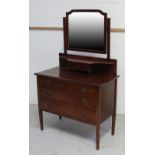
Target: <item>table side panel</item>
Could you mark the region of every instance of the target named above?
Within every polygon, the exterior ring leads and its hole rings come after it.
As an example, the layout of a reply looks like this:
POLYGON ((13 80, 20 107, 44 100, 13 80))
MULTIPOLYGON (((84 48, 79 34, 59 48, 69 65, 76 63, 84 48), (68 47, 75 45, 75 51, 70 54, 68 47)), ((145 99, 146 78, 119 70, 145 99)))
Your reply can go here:
POLYGON ((100 88, 101 93, 100 98, 101 96, 100 101, 100 121, 102 122, 108 118, 108 117, 112 116, 114 108, 114 102, 115 86, 115 80, 114 80, 112 81, 111 81, 106 84, 100 88))

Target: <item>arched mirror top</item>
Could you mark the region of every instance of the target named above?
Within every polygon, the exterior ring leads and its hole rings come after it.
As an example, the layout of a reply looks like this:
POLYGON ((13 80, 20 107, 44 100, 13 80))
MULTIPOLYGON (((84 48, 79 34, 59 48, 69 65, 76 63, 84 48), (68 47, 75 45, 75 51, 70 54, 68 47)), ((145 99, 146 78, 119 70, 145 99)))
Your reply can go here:
POLYGON ((64 39, 66 39, 65 44, 66 50, 70 50, 82 52, 86 52, 101 53, 106 54, 107 52, 107 13, 105 13, 100 10, 72 10, 66 13, 66 17, 64 20, 65 24, 64 22, 65 28, 64 26, 65 35, 64 39))

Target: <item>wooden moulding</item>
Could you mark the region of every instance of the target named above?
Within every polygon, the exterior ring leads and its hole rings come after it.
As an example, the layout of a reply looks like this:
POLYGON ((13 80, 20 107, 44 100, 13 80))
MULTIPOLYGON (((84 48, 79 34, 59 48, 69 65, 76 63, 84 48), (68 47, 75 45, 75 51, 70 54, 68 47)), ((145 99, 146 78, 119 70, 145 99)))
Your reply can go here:
MULTIPOLYGON (((30 25, 29 30, 33 30, 46 31, 62 31, 63 29, 63 27, 49 27, 35 26, 31 26, 30 25)), ((125 31, 125 29, 123 28, 111 28, 111 32, 124 33, 125 31)))

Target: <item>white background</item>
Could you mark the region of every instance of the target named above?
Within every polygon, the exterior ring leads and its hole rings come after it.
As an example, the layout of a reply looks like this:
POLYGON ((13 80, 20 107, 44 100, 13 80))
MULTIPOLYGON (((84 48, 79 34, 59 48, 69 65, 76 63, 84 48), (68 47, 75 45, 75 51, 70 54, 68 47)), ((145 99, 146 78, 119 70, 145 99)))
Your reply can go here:
MULTIPOLYGON (((126 63, 125 67, 127 71, 126 74, 126 148, 126 155, 150 155, 155 154, 154 144, 155 134, 155 99, 154 95, 155 77, 154 69, 155 63, 155 55, 154 53, 155 49, 154 42, 155 26, 154 17, 155 11, 153 1, 129 0, 126 3, 126 63)), ((0 61, 1 78, 0 83, 0 104, 1 108, 0 117, 0 141, 1 143, 0 154, 10 155, 28 155, 29 150, 28 139, 29 135, 28 130, 28 125, 29 119, 28 115, 29 99, 29 93, 28 89, 29 83, 29 74, 28 70, 29 62, 29 57, 28 53, 29 49, 28 42, 29 25, 28 21, 29 17, 28 12, 28 4, 27 0, 23 1, 19 0, 2 1, 0 7, 0 17, 1 21, 0 34, 0 43, 1 41, 0 50, 1 54, 0 61)))
MULTIPOLYGON (((55 0, 30 0, 30 26, 56 26, 63 27, 62 22, 66 12, 72 9, 99 9, 103 11, 108 13, 108 15, 111 19, 111 28, 125 28, 125 7, 124 0, 65 0, 61 1, 55 0)), ((34 73, 50 68, 54 67, 59 65, 59 60, 58 53, 63 51, 63 31, 34 31, 30 31, 30 92, 30 101, 28 101, 32 104, 37 104, 37 97, 36 78, 34 73)), ((125 114, 125 56, 125 33, 111 33, 111 58, 114 58, 118 60, 118 74, 121 76, 118 80, 117 113, 120 114, 125 114)))

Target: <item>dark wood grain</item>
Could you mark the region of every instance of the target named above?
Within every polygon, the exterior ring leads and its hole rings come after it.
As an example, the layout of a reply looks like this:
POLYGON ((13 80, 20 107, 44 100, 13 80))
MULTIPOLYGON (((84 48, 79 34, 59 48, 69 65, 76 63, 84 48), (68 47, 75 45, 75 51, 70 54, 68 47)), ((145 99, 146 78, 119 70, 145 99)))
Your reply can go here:
POLYGON ((79 105, 78 106, 80 107, 95 111, 96 109, 96 103, 97 105, 96 98, 96 94, 95 96, 91 95, 89 96, 85 96, 84 92, 82 95, 82 93, 66 91, 62 89, 58 89, 54 88, 52 89, 48 88, 50 89, 41 88, 40 91, 41 100, 42 99, 46 99, 59 101, 64 102, 67 104, 79 105))
POLYGON ((112 135, 116 134, 115 133, 115 129, 116 119, 116 114, 117 100, 117 78, 115 81, 115 90, 114 94, 115 92, 114 97, 114 105, 112 117, 112 135))
POLYGON ((110 32, 111 22, 110 18, 107 18, 107 24, 106 22, 107 28, 107 59, 110 60, 110 52, 111 48, 110 50, 111 45, 110 47, 111 39, 110 32))
POLYGON ((66 104, 63 102, 45 99, 43 99, 42 101, 41 99, 41 104, 40 106, 42 110, 53 113, 59 115, 70 118, 81 121, 87 123, 94 125, 95 125, 96 119, 96 112, 88 110, 84 108, 81 108, 81 107, 70 104, 66 104))
MULTIPOLYGON (((87 97, 96 96, 97 94, 97 88, 93 87, 93 88, 89 86, 84 86, 84 85, 72 82, 66 80, 54 79, 50 77, 44 76, 38 76, 38 84, 40 87, 41 88, 47 88, 47 90, 52 91, 54 89, 56 90, 54 91, 62 92, 62 93, 66 92, 76 94, 83 95, 87 97), (65 88, 65 90, 63 89, 61 88, 65 88)), ((57 69, 57 70, 60 68, 55 68, 52 70, 57 69)), ((74 76, 73 77, 74 79, 74 76)))
POLYGON ((43 111, 40 107, 39 105, 39 115, 40 125, 40 129, 43 130, 43 111))
POLYGON ((115 81, 116 80, 112 81, 106 84, 102 87, 100 91, 101 91, 101 100, 100 105, 101 103, 100 107, 101 109, 100 115, 100 119, 101 123, 105 120, 113 115, 114 104, 115 86, 115 81))
POLYGON ((67 52, 67 39, 66 41, 67 33, 66 35, 67 31, 66 29, 67 29, 66 20, 67 19, 63 17, 63 29, 64 43, 64 54, 68 53, 67 52))
MULTIPOLYGON (((112 69, 112 65, 116 65, 116 60, 112 59, 110 59, 110 56, 108 59, 102 58, 90 57, 86 56, 82 56, 67 54, 68 55, 61 53, 59 53, 59 57, 60 65, 61 68, 64 68, 69 71, 69 70, 82 71, 86 71, 88 73, 92 73, 100 70, 107 69, 112 69)), ((104 74, 106 73, 104 70, 104 74)))
POLYGON ((115 132, 116 114, 117 78, 118 78, 117 71, 117 59, 110 59, 110 20, 109 18, 105 20, 106 27, 106 31, 105 35, 106 39, 104 43, 107 51, 107 58, 102 58, 87 56, 72 55, 67 53, 68 47, 68 15, 75 11, 87 12, 90 11, 98 12, 106 16, 102 11, 98 10, 72 10, 65 15, 67 16, 63 19, 64 41, 64 53, 59 53, 59 66, 57 67, 42 71, 34 74, 37 76, 38 107, 41 131, 43 128, 43 111, 44 111, 58 115, 60 120, 63 117, 67 117, 79 121, 94 125, 96 128, 96 149, 99 150, 100 146, 100 124, 108 118, 112 116, 112 136, 115 132))
POLYGON ((100 139, 100 125, 103 121, 112 116, 112 134, 114 134, 115 123, 116 115, 116 86, 115 82, 117 78, 116 72, 116 68, 117 60, 111 60, 113 64, 108 64, 106 68, 103 67, 101 71, 91 76, 85 74, 74 72, 67 72, 59 67, 52 68, 42 72, 36 73, 37 77, 38 94, 39 102, 39 112, 41 129, 43 130, 43 122, 42 111, 50 112, 56 114, 60 116, 71 118, 80 121, 91 124, 96 126, 96 149, 99 149, 100 139))
POLYGON ((59 67, 54 67, 56 68, 45 70, 47 71, 40 72, 36 74, 36 75, 40 76, 45 77, 45 76, 51 78, 51 80, 58 81, 58 79, 63 81, 64 82, 69 82, 69 80, 72 85, 75 81, 77 85, 81 85, 82 84, 88 87, 90 87, 90 84, 92 88, 97 88, 103 85, 105 85, 105 83, 111 81, 111 80, 115 80, 117 77, 117 76, 105 74, 104 73, 100 73, 97 75, 88 76, 87 74, 83 74, 74 72, 66 72, 63 70, 61 71, 63 72, 61 72, 59 67))

